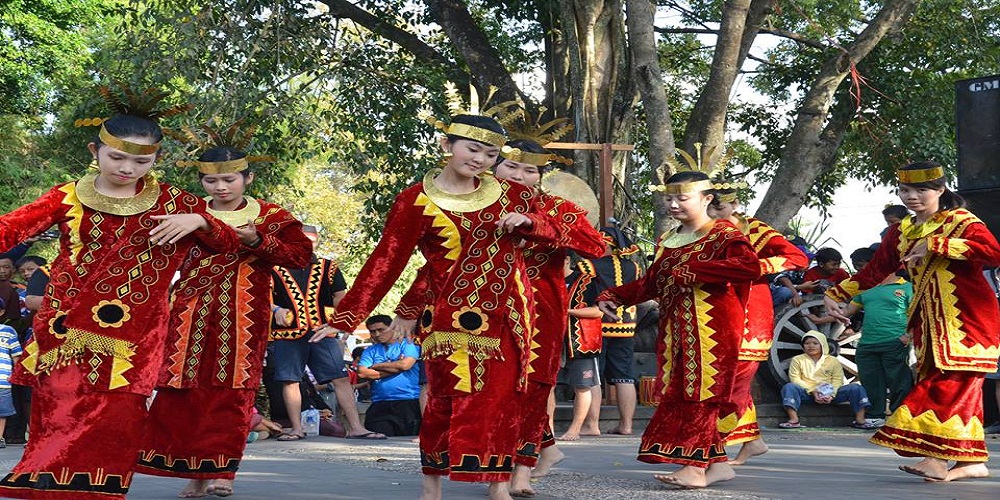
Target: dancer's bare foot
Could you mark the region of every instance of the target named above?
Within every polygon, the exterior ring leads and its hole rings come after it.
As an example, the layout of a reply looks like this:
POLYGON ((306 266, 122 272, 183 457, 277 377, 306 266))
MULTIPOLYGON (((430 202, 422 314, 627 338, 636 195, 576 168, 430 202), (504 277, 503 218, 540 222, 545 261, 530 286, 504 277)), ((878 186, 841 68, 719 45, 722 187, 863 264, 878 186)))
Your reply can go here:
POLYGON ((556 440, 563 441, 576 441, 580 440, 580 432, 567 431, 561 436, 556 440))
POLYGON ((531 472, 530 477, 535 478, 546 476, 550 471, 552 467, 559 463, 565 458, 565 454, 555 446, 550 446, 542 450, 538 461, 535 468, 531 472))
POLYGON ((206 491, 208 494, 220 497, 227 497, 232 495, 234 491, 234 481, 230 479, 216 479, 208 487, 206 491))
POLYGON ((946 480, 948 473, 948 462, 942 459, 930 457, 927 457, 913 465, 905 465, 899 466, 899 470, 912 474, 932 479, 941 480, 946 480))
POLYGON ((207 496, 207 489, 210 481, 206 480, 191 479, 182 491, 178 494, 178 498, 199 498, 207 496))
POLYGON ((441 500, 442 496, 442 480, 440 475, 430 475, 424 474, 422 482, 422 491, 420 500, 441 500))
POLYGON ((509 489, 510 495, 514 497, 533 497, 535 492, 530 483, 531 473, 531 468, 525 465, 516 465, 511 476, 509 489))
POLYGON ((489 482, 488 497, 491 500, 512 500, 508 486, 508 482, 505 481, 501 482, 489 482))
POLYGON ((734 479, 736 475, 734 469, 726 462, 718 462, 710 465, 705 472, 706 481, 706 485, 710 485, 714 483, 728 481, 734 479))
POLYGON ((692 466, 685 466, 671 474, 659 474, 652 476, 656 479, 666 484, 685 489, 705 488, 708 484, 706 476, 706 469, 692 466))
POLYGON ((750 458, 762 455, 768 452, 769 450, 768 446, 763 442, 762 438, 757 438, 757 439, 743 443, 736 457, 728 462, 730 465, 737 466, 745 464, 750 458))
POLYGON ((624 428, 620 425, 618 425, 606 431, 606 434, 619 435, 632 435, 633 433, 632 428, 624 428))
POLYGON ((987 478, 990 476, 989 471, 984 463, 978 462, 959 462, 950 468, 945 479, 941 480, 930 478, 925 478, 926 481, 935 482, 948 482, 965 479, 987 478))

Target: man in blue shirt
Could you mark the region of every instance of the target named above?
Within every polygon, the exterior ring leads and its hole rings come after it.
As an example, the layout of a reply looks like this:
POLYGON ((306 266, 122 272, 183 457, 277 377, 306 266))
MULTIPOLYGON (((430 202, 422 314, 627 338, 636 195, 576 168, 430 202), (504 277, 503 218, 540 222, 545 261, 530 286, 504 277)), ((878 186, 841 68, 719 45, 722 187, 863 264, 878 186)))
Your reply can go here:
POLYGON ((410 340, 396 338, 390 329, 391 317, 384 315, 374 315, 365 322, 370 333, 373 344, 365 349, 358 364, 358 375, 371 381, 372 404, 365 414, 365 428, 390 436, 406 436, 418 434, 421 416, 419 401, 420 390, 419 381, 420 376, 417 361, 420 355, 420 349, 410 340))

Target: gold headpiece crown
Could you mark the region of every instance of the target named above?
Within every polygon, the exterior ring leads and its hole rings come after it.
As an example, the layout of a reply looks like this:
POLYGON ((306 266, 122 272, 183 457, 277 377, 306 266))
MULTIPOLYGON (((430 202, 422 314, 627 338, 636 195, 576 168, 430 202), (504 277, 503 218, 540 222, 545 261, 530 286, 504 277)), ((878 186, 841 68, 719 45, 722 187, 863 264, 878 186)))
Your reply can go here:
POLYGON ((897 176, 900 183, 909 184, 917 184, 936 180, 945 177, 945 173, 943 167, 939 165, 933 167, 914 170, 897 170, 897 176))
MULTIPOLYGON (((110 86, 104 85, 98 87, 98 91, 108 106, 115 114, 136 116, 156 122, 163 118, 174 116, 185 112, 191 109, 193 105, 187 104, 176 105, 160 109, 163 100, 168 94, 156 88, 148 88, 138 93, 122 82, 116 80, 112 82, 121 93, 113 91, 110 86)), ((74 120, 75 127, 101 126, 98 136, 101 141, 111 147, 130 154, 145 155, 156 153, 161 148, 161 143, 149 144, 140 144, 124 140, 113 135, 103 125, 107 118, 95 117, 74 120)))
MULTIPOLYGON (((541 116, 545 113, 546 107, 539 108, 537 116, 532 116, 522 103, 517 101, 508 101, 492 108, 497 110, 493 116, 508 132, 509 140, 525 140, 534 142, 542 147, 565 136, 574 129, 567 118, 556 118, 545 123, 541 123, 541 116)), ((562 156, 550 153, 532 153, 505 145, 501 150, 501 154, 504 158, 514 161, 539 166, 543 166, 552 161, 572 166, 572 160, 562 156)))
MULTIPOLYGON (((505 144, 507 138, 505 134, 479 127, 458 123, 447 124, 443 121, 434 117, 432 112, 428 110, 423 110, 418 113, 418 117, 448 135, 454 135, 481 142, 500 148, 505 144)), ((498 107, 505 106, 505 102, 481 111, 478 92, 470 84, 470 101, 468 106, 464 106, 456 86, 448 81, 445 92, 446 101, 451 117, 464 114, 487 116, 493 117, 499 111, 498 107)), ((496 87, 491 87, 484 104, 490 100, 496 91, 496 87)))
MULTIPOLYGON (((208 122, 195 128, 185 126, 176 130, 170 129, 163 129, 165 134, 185 144, 195 146, 189 153, 191 157, 196 157, 208 150, 217 147, 231 147, 245 153, 249 149, 253 135, 256 130, 256 125, 245 126, 245 119, 238 120, 224 128, 217 128, 212 122, 219 122, 218 118, 214 118, 208 122)), ((244 157, 231 160, 209 162, 196 160, 177 160, 177 165, 183 167, 197 166, 201 174, 209 175, 239 172, 248 168, 250 163, 275 161, 276 157, 260 155, 248 155, 244 157)))
MULTIPOLYGON (((711 159, 717 150, 717 146, 711 146, 703 152, 701 143, 695 143, 696 157, 681 149, 676 149, 676 153, 684 160, 683 164, 673 157, 665 161, 675 172, 688 171, 701 172, 706 174, 711 179, 724 171, 726 166, 734 154, 732 149, 728 148, 715 163, 711 163, 711 159)), ((736 189, 738 185, 727 183, 714 184, 708 180, 684 183, 652 185, 648 188, 654 192, 664 192, 668 194, 680 194, 711 189, 736 189), (683 187, 688 184, 698 184, 698 189, 683 187)))

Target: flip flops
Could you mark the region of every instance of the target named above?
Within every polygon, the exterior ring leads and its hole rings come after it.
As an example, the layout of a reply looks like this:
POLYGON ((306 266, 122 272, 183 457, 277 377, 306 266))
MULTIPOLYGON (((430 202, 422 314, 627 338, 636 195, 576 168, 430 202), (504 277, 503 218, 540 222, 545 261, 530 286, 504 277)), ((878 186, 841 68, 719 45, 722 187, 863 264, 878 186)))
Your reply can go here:
POLYGON ((281 434, 275 439, 278 441, 295 441, 305 439, 306 437, 305 433, 300 431, 300 432, 289 431, 281 434))
POLYGON ((784 429, 793 429, 800 428, 802 427, 800 423, 796 421, 797 422, 786 421, 788 422, 782 422, 778 424, 778 427, 784 429))

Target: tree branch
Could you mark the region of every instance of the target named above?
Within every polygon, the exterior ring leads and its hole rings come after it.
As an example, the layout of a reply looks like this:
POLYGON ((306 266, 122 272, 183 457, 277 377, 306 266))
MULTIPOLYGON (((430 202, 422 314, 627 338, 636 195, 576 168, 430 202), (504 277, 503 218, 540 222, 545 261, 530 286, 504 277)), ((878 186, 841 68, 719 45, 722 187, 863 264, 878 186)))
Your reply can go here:
POLYGON ((330 14, 334 17, 349 19, 384 38, 393 42, 412 54, 417 58, 425 62, 444 67, 451 72, 462 71, 455 62, 424 42, 417 36, 381 19, 345 0, 319 0, 328 6, 330 14))
POLYGON ((468 66, 471 77, 481 91, 491 87, 496 87, 496 97, 501 101, 515 100, 519 98, 529 108, 534 108, 534 100, 521 91, 506 68, 498 52, 472 16, 464 2, 460 0, 424 0, 431 14, 447 35, 455 49, 468 66))
MULTIPOLYGON (((758 32, 789 39, 804 45, 819 49, 827 49, 831 46, 820 41, 814 40, 793 32, 775 29, 759 29, 758 32)), ((660 28, 654 28, 658 33, 669 34, 718 34, 720 31, 713 29, 689 28, 660 28)))

